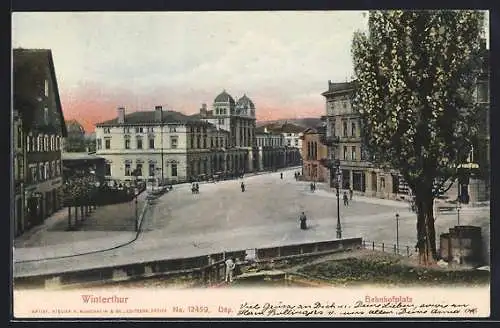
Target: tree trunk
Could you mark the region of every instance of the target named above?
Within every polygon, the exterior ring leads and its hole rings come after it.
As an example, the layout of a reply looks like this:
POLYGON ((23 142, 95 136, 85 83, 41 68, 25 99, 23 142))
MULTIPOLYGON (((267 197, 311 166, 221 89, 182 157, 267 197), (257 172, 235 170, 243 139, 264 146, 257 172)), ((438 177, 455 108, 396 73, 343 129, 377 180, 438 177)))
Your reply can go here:
POLYGON ((431 192, 421 192, 417 191, 416 195, 417 219, 417 243, 416 247, 419 253, 419 263, 426 265, 432 264, 437 260, 436 241, 433 210, 433 200, 431 192))

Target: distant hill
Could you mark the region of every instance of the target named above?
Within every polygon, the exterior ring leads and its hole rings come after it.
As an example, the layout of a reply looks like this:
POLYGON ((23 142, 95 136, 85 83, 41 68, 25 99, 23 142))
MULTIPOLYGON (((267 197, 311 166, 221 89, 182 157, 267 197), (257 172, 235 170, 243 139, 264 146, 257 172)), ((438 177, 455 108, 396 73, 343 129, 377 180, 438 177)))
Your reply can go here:
POLYGON ((321 118, 312 117, 311 118, 307 118, 287 119, 273 120, 263 121, 259 121, 256 123, 257 127, 258 127, 271 124, 276 124, 280 125, 285 123, 289 123, 307 128, 316 127, 322 123, 321 118))

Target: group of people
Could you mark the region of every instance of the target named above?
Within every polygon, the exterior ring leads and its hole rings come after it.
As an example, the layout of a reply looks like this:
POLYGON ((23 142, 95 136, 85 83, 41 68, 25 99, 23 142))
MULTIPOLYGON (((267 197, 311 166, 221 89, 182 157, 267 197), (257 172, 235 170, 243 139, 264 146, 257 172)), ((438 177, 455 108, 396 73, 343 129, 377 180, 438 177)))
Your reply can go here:
POLYGON ((316 184, 312 182, 310 184, 310 188, 311 192, 314 192, 316 189, 316 184))
POLYGON ((344 206, 348 206, 349 205, 349 201, 352 200, 353 196, 353 191, 351 187, 349 190, 349 197, 346 190, 345 192, 344 190, 343 197, 344 206))
POLYGON ((199 184, 197 183, 193 183, 192 186, 191 191, 192 189, 192 194, 199 194, 199 184))
POLYGON ((294 175, 295 180, 297 181, 300 176, 300 172, 295 172, 294 175))

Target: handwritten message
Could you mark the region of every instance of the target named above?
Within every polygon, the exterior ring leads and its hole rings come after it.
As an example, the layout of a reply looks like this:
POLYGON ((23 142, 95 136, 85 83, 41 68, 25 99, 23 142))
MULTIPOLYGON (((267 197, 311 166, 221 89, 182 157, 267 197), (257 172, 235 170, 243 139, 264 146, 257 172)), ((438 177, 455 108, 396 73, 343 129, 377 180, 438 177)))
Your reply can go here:
POLYGON ((367 317, 376 318, 428 317, 457 318, 486 317, 490 314, 489 289, 454 289, 402 290, 388 292, 383 289, 362 290, 330 289, 317 289, 311 290, 282 289, 278 294, 275 290, 243 289, 205 290, 163 290, 155 291, 155 296, 151 298, 151 292, 137 291, 95 291, 90 292, 56 291, 14 291, 14 314, 16 318, 97 317, 144 317, 201 318, 212 317, 223 318, 234 317, 243 319, 264 318, 363 318, 367 317))
POLYGON ((420 304, 397 302, 375 303, 366 303, 362 301, 356 301, 352 303, 324 302, 317 301, 309 304, 294 304, 282 302, 270 303, 252 303, 246 302, 241 304, 237 312, 237 316, 259 317, 277 317, 284 316, 289 317, 298 316, 302 317, 317 316, 329 316, 333 317, 342 316, 388 316, 392 317, 397 316, 472 316, 477 312, 477 308, 468 304, 443 303, 433 304, 420 304))

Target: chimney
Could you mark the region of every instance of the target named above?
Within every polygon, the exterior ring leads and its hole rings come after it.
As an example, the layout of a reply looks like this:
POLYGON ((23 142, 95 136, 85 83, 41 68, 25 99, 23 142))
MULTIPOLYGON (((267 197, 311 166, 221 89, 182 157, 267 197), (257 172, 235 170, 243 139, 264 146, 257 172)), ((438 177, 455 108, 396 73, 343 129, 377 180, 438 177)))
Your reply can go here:
POLYGON ((119 124, 123 124, 125 121, 125 108, 123 107, 119 107, 117 110, 118 118, 118 122, 119 124))
POLYGON ((202 117, 205 117, 207 113, 207 107, 206 103, 203 103, 201 109, 200 108, 200 113, 202 117))
POLYGON ((162 120, 162 106, 155 106, 155 121, 157 121, 161 122, 162 120))

